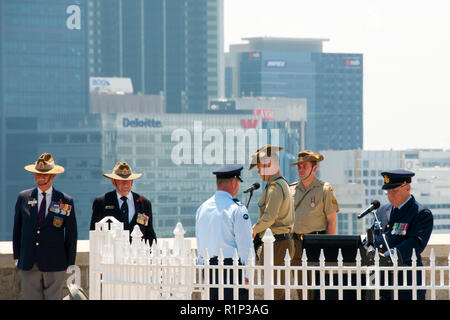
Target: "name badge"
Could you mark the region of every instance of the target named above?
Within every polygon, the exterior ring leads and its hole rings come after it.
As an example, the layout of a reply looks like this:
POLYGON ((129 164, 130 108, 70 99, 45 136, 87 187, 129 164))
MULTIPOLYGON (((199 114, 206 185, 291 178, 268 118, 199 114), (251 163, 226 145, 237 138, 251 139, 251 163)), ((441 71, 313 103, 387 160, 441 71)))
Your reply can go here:
POLYGON ((105 206, 105 208, 103 209, 107 210, 116 208, 112 205, 108 205, 110 206, 105 206))
POLYGON ((37 205, 37 200, 35 199, 30 200, 28 201, 28 205, 30 205, 31 207, 35 207, 33 206, 37 205))
POLYGON ((143 213, 139 213, 137 219, 137 223, 145 226, 148 226, 149 218, 148 216, 143 213))

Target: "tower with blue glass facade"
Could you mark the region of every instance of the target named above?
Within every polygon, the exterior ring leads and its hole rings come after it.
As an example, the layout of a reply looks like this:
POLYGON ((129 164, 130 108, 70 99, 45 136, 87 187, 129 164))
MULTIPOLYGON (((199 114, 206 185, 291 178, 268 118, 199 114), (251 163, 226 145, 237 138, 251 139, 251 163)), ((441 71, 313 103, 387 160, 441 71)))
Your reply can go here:
MULTIPOLYGON (((131 110, 140 110, 138 101, 143 101, 141 94, 164 95, 167 113, 200 112, 207 108, 208 99, 220 95, 223 13, 223 0, 1 0, 0 5, 0 164, 0 240, 11 240, 15 201, 19 191, 33 187, 33 177, 23 169, 24 165, 33 163, 42 152, 51 152, 57 163, 65 167, 66 171, 55 179, 55 188, 68 193, 74 198, 80 239, 87 239, 93 198, 113 187, 101 174, 111 169, 116 160, 128 161, 136 171, 149 169, 159 171, 174 164, 166 160, 171 134, 158 135, 144 127, 142 135, 129 135, 127 131, 117 130, 121 123, 113 122, 113 128, 105 128, 105 115, 94 114, 92 107, 98 99, 90 100, 89 77, 128 77, 132 79, 136 95, 117 96, 116 105, 129 105, 131 110), (153 147, 148 144, 152 142, 158 143, 153 147), (165 154, 159 153, 164 146, 165 154)), ((175 172, 172 167, 163 173, 150 172, 136 185, 137 191, 148 193, 155 210, 155 222, 159 235, 170 235, 178 218, 189 228, 199 196, 192 200, 184 194, 195 190, 200 186, 190 180, 180 191, 178 178, 194 180, 199 174, 188 173, 184 167, 175 172), (173 181, 172 185, 157 190, 161 195, 154 193, 155 179, 166 180, 169 176, 173 181), (174 195, 180 202, 173 204, 174 195)), ((185 115, 179 115, 178 126, 187 126, 185 115)), ((114 100, 104 99, 98 94, 102 106, 114 100)), ((131 112, 130 119, 145 117, 131 112)), ((200 172, 210 169, 196 168, 200 172)))
POLYGON ((229 66, 226 73, 231 75, 231 88, 226 89, 231 93, 231 97, 257 96, 272 97, 307 98, 306 148, 317 151, 331 149, 335 150, 356 149, 362 149, 363 145, 363 58, 362 54, 344 53, 324 53, 322 43, 328 39, 266 38, 247 38, 248 44, 239 44, 230 46, 229 66))
MULTIPOLYGON (((40 148, 56 138, 46 134, 41 134, 45 127, 67 126, 76 117, 87 113, 89 109, 87 55, 87 35, 85 9, 85 0, 1 0, 0 5, 0 162, 0 240, 9 240, 12 229, 12 220, 15 200, 19 191, 33 186, 33 177, 23 170, 23 165, 34 162, 41 153, 53 151, 40 148), (64 120, 60 115, 68 115, 64 120)), ((55 154, 56 160, 61 154, 75 151, 61 150, 60 154, 55 154)))
POLYGON ((89 39, 89 74, 93 77, 128 77, 132 79, 136 94, 163 94, 165 99, 165 109, 167 113, 202 112, 207 108, 209 99, 221 96, 223 91, 223 0, 154 0, 148 1, 110 0, 87 0, 89 39))

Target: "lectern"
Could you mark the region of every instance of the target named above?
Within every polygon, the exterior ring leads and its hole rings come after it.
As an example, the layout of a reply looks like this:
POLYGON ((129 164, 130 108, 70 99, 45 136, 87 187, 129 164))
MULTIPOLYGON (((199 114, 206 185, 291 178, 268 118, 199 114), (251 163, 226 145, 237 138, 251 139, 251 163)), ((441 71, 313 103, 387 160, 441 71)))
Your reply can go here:
MULTIPOLYGON (((356 260, 357 251, 360 250, 361 260, 361 265, 367 265, 368 261, 365 248, 362 244, 361 236, 357 235, 338 235, 316 234, 303 235, 303 248, 306 252, 308 264, 311 263, 318 263, 319 261, 321 249, 323 250, 325 258, 326 265, 337 265, 339 248, 341 250, 343 261, 346 265, 356 265, 356 260)), ((325 290, 325 300, 338 300, 338 290, 325 290)), ((343 290, 343 300, 356 300, 356 290, 343 290)), ((313 299, 316 300, 320 299, 320 290, 313 290, 313 299)), ((333 273, 333 284, 338 286, 338 275, 333 273)), ((343 285, 349 284, 347 274, 343 274, 343 285)), ((319 284, 320 280, 320 275, 319 271, 316 271, 316 284, 319 284)), ((325 284, 330 284, 330 279, 329 274, 325 274, 325 284)), ((351 283, 356 285, 356 275, 351 275, 351 283)), ((364 291, 362 295, 364 299, 364 291)))

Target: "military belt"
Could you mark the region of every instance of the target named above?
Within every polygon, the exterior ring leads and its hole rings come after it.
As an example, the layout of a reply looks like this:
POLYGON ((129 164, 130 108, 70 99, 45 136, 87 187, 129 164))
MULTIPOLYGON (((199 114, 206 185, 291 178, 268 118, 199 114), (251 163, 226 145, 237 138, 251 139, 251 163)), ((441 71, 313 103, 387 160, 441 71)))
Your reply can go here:
MULTIPOLYGON (((301 234, 293 233, 292 236, 293 239, 296 240, 303 240, 303 234, 301 234)), ((322 230, 324 231, 316 231, 309 233, 306 234, 326 234, 326 230, 322 230)))
POLYGON ((283 234, 278 234, 274 235, 275 241, 287 240, 291 239, 291 234, 287 233, 283 234))

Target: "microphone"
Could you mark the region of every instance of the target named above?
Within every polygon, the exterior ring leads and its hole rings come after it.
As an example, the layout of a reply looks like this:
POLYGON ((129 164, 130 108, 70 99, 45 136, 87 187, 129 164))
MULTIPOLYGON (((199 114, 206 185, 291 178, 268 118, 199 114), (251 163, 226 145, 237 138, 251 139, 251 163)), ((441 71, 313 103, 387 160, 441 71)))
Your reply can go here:
POLYGON ((244 191, 242 192, 244 193, 253 192, 253 191, 258 189, 260 188, 260 184, 257 182, 255 182, 252 186, 244 191))
POLYGON ((374 210, 378 209, 380 206, 380 202, 377 200, 373 200, 371 204, 366 210, 359 214, 357 218, 360 219, 366 215, 374 210))

